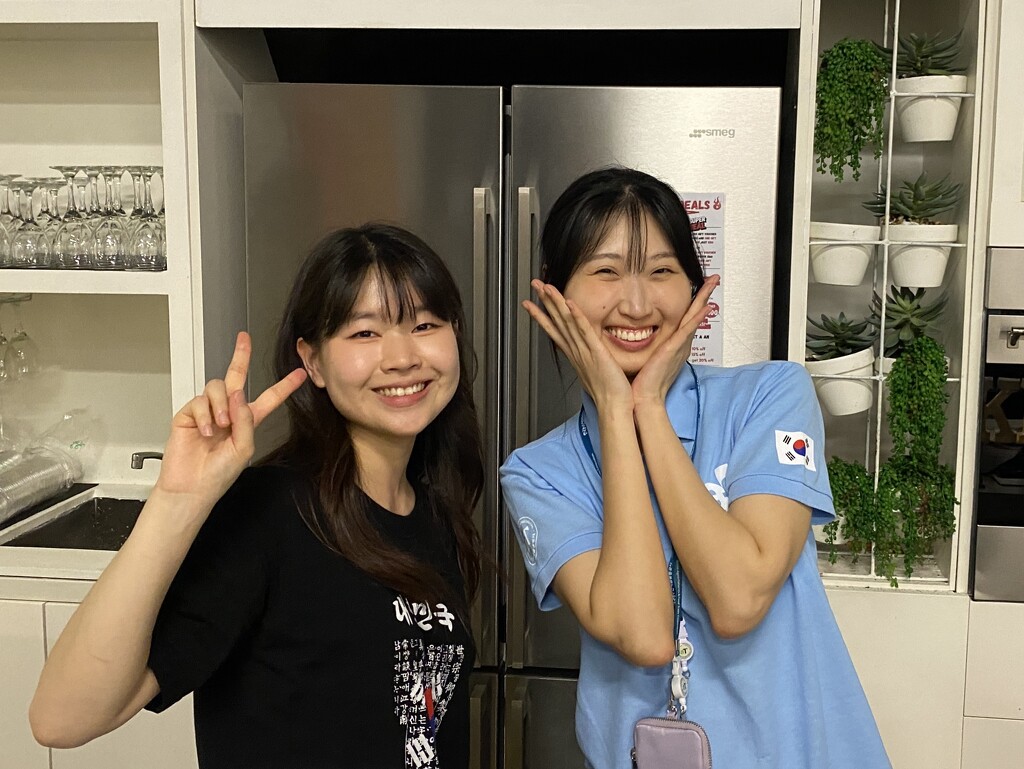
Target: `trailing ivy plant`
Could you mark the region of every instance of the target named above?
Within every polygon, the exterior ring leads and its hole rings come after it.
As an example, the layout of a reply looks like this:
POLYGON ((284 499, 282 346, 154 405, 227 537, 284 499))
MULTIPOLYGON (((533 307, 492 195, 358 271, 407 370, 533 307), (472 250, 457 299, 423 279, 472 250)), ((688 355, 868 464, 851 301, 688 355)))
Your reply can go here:
POLYGON ((953 470, 939 461, 948 400, 944 351, 940 344, 928 336, 921 336, 910 343, 894 364, 888 378, 889 406, 886 418, 893 445, 892 455, 879 469, 877 488, 872 489, 871 478, 863 465, 833 457, 828 463, 828 472, 838 519, 824 527, 830 562, 836 562, 835 538, 838 531, 848 539, 848 548, 855 560, 863 553, 873 550, 876 574, 887 578, 893 587, 898 587, 897 566, 902 556, 902 573, 909 577, 932 550, 934 542, 950 539, 955 531, 955 491, 953 470))
POLYGON ((817 81, 814 141, 818 172, 831 174, 838 183, 844 180, 844 167, 849 166, 854 181, 860 178, 861 152, 867 146, 871 147, 875 159, 880 158, 883 141, 883 119, 889 96, 888 80, 890 65, 873 42, 867 40, 843 39, 821 54, 817 81))
POLYGON ((950 538, 955 530, 954 470, 939 461, 948 401, 944 348, 931 337, 921 336, 912 342, 895 362, 888 377, 889 407, 886 417, 893 444, 892 455, 880 472, 876 502, 881 511, 892 511, 899 523, 899 534, 888 541, 875 538, 876 569, 895 585, 894 560, 901 553, 903 558, 904 573, 909 577, 930 551, 934 542, 950 538))
POLYGON ((834 564, 837 560, 836 539, 839 534, 848 540, 847 544, 855 563, 860 554, 868 551, 874 539, 875 522, 872 478, 864 466, 857 462, 849 462, 837 456, 828 460, 827 469, 837 518, 822 528, 829 551, 829 561, 834 564))

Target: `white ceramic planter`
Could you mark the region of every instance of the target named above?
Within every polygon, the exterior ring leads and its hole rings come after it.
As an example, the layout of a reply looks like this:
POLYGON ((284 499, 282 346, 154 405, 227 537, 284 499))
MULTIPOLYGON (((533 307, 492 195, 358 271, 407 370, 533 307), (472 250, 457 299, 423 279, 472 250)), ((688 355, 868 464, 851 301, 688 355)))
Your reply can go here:
POLYGON ((869 409, 873 401, 873 382, 871 378, 874 362, 874 351, 869 348, 847 356, 823 361, 808 361, 804 363, 809 373, 816 377, 814 381, 817 394, 822 405, 831 415, 838 416, 859 413, 869 409), (838 375, 867 378, 865 380, 820 378, 826 375, 834 376, 838 375))
POLYGON ((967 79, 965 75, 934 75, 930 76, 903 78, 897 81, 897 94, 923 94, 919 97, 898 96, 895 101, 895 108, 904 141, 911 142, 946 141, 952 139, 962 98, 955 96, 931 96, 926 94, 943 93, 966 93, 967 79))
POLYGON ((951 248, 950 246, 932 244, 955 242, 958 234, 958 225, 928 225, 906 223, 888 225, 887 236, 891 242, 889 250, 889 280, 898 287, 939 287, 942 283, 951 248), (901 243, 913 243, 909 245, 898 245, 901 243))
MULTIPOLYGON (((810 245, 809 250, 812 274, 815 282, 834 285, 855 286, 860 285, 875 251, 875 244, 871 242, 865 243, 838 243, 834 245, 810 245)), ((811 221, 810 226, 810 240, 815 241, 821 240, 840 241, 878 241, 880 236, 880 227, 872 225, 860 225, 811 221)))

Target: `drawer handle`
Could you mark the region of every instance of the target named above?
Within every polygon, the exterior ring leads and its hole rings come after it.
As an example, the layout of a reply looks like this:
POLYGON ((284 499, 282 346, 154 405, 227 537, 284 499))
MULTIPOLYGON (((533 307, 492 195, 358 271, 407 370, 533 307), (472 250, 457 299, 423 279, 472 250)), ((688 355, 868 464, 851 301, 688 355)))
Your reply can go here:
POLYGON ((1011 327, 1007 333, 1007 347, 1010 349, 1017 349, 1021 336, 1024 336, 1024 327, 1011 327))

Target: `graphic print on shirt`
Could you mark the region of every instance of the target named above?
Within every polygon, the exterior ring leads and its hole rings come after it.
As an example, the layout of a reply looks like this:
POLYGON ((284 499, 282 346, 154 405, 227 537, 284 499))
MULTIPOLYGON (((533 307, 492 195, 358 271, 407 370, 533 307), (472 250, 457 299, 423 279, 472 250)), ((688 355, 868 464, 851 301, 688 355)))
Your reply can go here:
MULTIPOLYGON (((430 644, 421 638, 395 640, 394 670, 395 715, 406 731, 404 766, 408 769, 441 769, 436 750, 436 737, 460 676, 465 656, 465 647, 461 644, 430 644)), ((393 603, 397 621, 431 631, 435 622, 452 632, 454 616, 444 604, 438 603, 433 608, 428 604, 412 602, 400 596, 393 603)))
POLYGON ((804 465, 808 470, 816 472, 814 457, 814 441, 803 432, 776 430, 775 435, 776 449, 779 463, 786 465, 804 465))
POLYGON ((705 483, 705 487, 711 494, 715 500, 723 509, 728 510, 729 504, 729 500, 724 487, 724 480, 727 472, 728 464, 722 464, 715 469, 714 474, 718 483, 705 483))
POLYGON ((518 529, 522 539, 524 556, 530 565, 536 565, 537 561, 537 553, 538 531, 536 523, 530 517, 524 516, 518 520, 518 529))

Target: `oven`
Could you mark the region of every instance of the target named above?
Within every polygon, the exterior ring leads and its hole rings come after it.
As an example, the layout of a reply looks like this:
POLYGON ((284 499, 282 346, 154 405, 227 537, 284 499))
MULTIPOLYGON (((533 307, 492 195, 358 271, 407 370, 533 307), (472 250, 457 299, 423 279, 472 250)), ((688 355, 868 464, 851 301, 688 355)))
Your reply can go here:
POLYGON ((971 591, 975 600, 1024 602, 1024 248, 990 248, 988 256, 985 296, 985 342, 982 391, 983 414, 979 440, 979 453, 973 567, 971 591))

